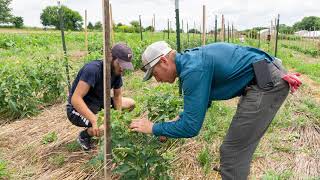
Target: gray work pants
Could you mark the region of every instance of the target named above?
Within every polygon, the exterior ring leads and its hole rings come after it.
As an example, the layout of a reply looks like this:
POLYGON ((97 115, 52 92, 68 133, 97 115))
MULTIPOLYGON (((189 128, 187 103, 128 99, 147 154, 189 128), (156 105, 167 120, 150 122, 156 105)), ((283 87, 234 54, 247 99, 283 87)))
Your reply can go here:
POLYGON ((271 90, 265 90, 261 89, 256 85, 249 85, 245 94, 240 98, 236 113, 234 116, 228 131, 220 148, 220 161, 221 175, 223 180, 246 180, 249 174, 252 157, 255 150, 261 138, 264 134, 287 96, 289 91, 289 85, 285 81, 281 79, 280 71, 270 62, 269 66, 272 78, 275 85, 271 90))

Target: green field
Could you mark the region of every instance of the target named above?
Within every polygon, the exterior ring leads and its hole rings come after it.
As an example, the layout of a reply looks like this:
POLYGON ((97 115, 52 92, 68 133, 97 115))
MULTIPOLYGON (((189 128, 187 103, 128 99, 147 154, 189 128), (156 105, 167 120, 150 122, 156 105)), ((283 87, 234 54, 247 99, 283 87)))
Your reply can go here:
MULTIPOLYGON (((75 129, 67 120, 64 111, 64 103, 67 97, 66 62, 63 56, 60 33, 55 31, 33 33, 29 31, 25 31, 18 33, 4 33, 0 32, 0 121, 3 140, 0 140, 0 179, 40 179, 47 175, 54 179, 73 178, 71 179, 101 178, 103 174, 102 162, 103 158, 100 141, 97 139, 97 150, 89 154, 83 154, 75 142, 74 138, 79 129, 75 129), (24 122, 28 123, 29 132, 18 128, 23 126, 24 122), (16 133, 21 133, 23 142, 15 139, 16 133), (60 127, 50 123, 58 121, 64 125, 60 127), (73 135, 61 128, 73 130, 73 135), (10 146, 11 141, 17 142, 16 146, 10 146), (54 114, 48 112, 53 110, 54 114)), ((138 69, 141 65, 140 57, 142 52, 148 44, 160 40, 166 40, 175 49, 175 35, 170 33, 170 40, 165 33, 144 33, 144 40, 140 41, 140 34, 115 33, 115 42, 126 42, 133 50, 135 71, 126 73, 124 80, 124 95, 132 97, 138 103, 134 111, 120 113, 112 110, 112 149, 114 164, 114 178, 131 179, 178 179, 182 177, 188 177, 192 179, 212 179, 219 178, 218 173, 211 168, 219 166, 219 147, 228 128, 233 115, 236 109, 237 100, 214 102, 212 106, 207 112, 205 122, 200 134, 196 138, 179 140, 171 139, 164 143, 160 143, 155 137, 130 132, 128 126, 132 120, 146 114, 153 121, 164 121, 172 119, 182 108, 182 99, 178 94, 178 84, 158 84, 153 79, 150 83, 140 82, 143 75, 138 69)), ((261 142, 254 156, 251 172, 250 179, 319 179, 320 119, 320 63, 319 56, 285 46, 294 43, 280 40, 278 54, 284 65, 291 71, 302 72, 304 83, 299 92, 289 96, 261 142)), ((68 32, 66 34, 70 75, 72 80, 81 66, 91 60, 102 58, 102 32, 90 32, 88 54, 85 49, 84 32, 68 32)), ((195 47, 201 44, 199 35, 190 34, 188 43, 187 33, 182 35, 182 49, 195 47)), ((261 41, 261 48, 274 54, 273 47, 265 42, 261 41)), ((243 45, 258 47, 257 40, 247 39, 243 45)), ((210 34, 207 43, 213 42, 213 38, 210 34)), ((241 44, 238 39, 234 39, 234 43, 241 44)))

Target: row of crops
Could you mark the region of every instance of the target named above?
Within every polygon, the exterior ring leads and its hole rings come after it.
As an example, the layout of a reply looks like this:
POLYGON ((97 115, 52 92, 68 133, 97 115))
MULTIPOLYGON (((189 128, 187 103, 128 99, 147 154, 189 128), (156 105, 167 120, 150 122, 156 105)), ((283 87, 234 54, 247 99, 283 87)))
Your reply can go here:
POLYGON ((62 99, 64 92, 64 77, 63 62, 61 56, 56 54, 52 46, 57 40, 58 36, 48 34, 43 36, 35 35, 1 34, 0 45, 0 109, 0 113, 1 117, 18 118, 35 114, 44 106, 58 101, 62 99))
MULTIPOLYGON (((0 113, 1 117, 13 119, 20 118, 38 113, 44 106, 65 100, 67 91, 66 86, 66 62, 63 57, 60 35, 59 32, 49 32, 45 33, 23 34, 1 34, 0 45, 0 103, 0 113)), ((130 34, 118 33, 115 37, 115 42, 125 42, 133 49, 134 57, 133 64, 137 70, 141 65, 140 57, 142 52, 150 42, 163 39, 163 33, 145 34, 145 40, 141 41, 138 34, 130 34)), ((75 59, 68 57, 71 71, 71 78, 73 78, 81 66, 87 61, 102 58, 103 41, 101 32, 89 33, 89 45, 88 49, 89 53, 86 57, 75 59)), ((66 39, 69 54, 74 51, 84 51, 84 37, 83 33, 75 32, 66 32, 66 39)), ((200 44, 200 38, 194 36, 195 40, 183 44, 183 48, 196 46, 200 44)), ((168 42, 175 48, 175 38, 171 34, 171 38, 168 42)))

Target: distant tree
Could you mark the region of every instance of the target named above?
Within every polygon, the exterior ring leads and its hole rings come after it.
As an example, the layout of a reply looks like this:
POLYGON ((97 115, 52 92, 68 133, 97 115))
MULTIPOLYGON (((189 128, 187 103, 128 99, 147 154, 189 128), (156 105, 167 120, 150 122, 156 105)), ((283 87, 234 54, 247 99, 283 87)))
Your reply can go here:
POLYGON ((90 21, 87 26, 87 27, 89 30, 93 30, 94 28, 93 24, 91 22, 90 21))
MULTIPOLYGON (((241 31, 242 36, 243 35, 247 35, 245 36, 250 37, 257 39, 255 38, 258 38, 258 34, 259 30, 257 30, 261 28, 251 28, 253 29, 248 29, 241 31)), ((226 37, 227 35, 227 29, 226 31, 226 37)))
POLYGON ((123 26, 123 24, 122 23, 119 23, 115 26, 119 27, 117 26, 123 26))
POLYGON ((102 30, 102 23, 99 21, 95 23, 94 28, 94 29, 98 30, 102 30))
POLYGON ((132 26, 122 25, 123 26, 118 26, 115 31, 118 32, 131 33, 135 33, 136 32, 136 28, 132 26))
POLYGON ((12 22, 16 28, 22 28, 24 24, 23 23, 23 18, 19 16, 15 17, 13 17, 12 20, 12 22))
MULTIPOLYGON (((83 20, 80 14, 76 11, 74 11, 65 6, 61 6, 62 10, 63 17, 64 21, 64 28, 68 30, 81 30, 82 28, 83 20)), ((53 26, 57 29, 60 29, 59 8, 58 6, 47 6, 43 11, 40 16, 41 22, 43 25, 44 26, 53 26)))
POLYGON ((149 26, 145 28, 145 32, 146 31, 154 32, 154 27, 153 26, 149 26))
POLYGON ((140 25, 139 21, 131 21, 130 24, 135 27, 140 27, 140 25))
MULTIPOLYGON (((167 33, 169 31, 166 29, 161 31, 167 33)), ((175 30, 174 32, 171 28, 170 33, 175 33, 175 30)))
POLYGON ((5 23, 10 23, 12 19, 11 8, 9 6, 12 0, 0 0, 0 24, 2 23, 7 24, 5 23))
POLYGON ((253 30, 260 31, 264 29, 268 29, 265 27, 254 27, 253 30))
POLYGON ((294 31, 293 27, 288 26, 284 24, 280 24, 279 27, 279 33, 289 34, 293 34, 294 32, 294 31))
POLYGON ((196 29, 191 29, 190 28, 189 33, 200 33, 200 31, 196 29))
POLYGON ((297 22, 293 25, 294 30, 313 30, 315 28, 316 30, 320 30, 320 17, 312 16, 308 16, 310 17, 304 17, 301 21, 297 22))

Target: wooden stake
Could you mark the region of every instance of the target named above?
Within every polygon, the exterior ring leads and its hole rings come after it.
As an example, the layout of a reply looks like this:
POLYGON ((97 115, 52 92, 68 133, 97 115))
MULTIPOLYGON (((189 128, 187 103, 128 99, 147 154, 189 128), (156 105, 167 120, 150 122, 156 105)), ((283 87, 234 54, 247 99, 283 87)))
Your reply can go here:
POLYGON ((187 23, 187 37, 188 47, 189 45, 189 32, 188 21, 187 23))
POLYGON ((202 40, 202 35, 201 30, 202 32, 201 26, 200 24, 200 31, 199 36, 200 34, 199 38, 200 36, 199 43, 200 45, 202 40))
POLYGON ((167 26, 168 30, 168 35, 167 36, 169 41, 170 37, 170 23, 169 18, 167 23, 169 24, 167 24, 168 28, 167 26))
POLYGON ((153 14, 153 24, 154 22, 153 27, 155 33, 155 14, 153 14))
POLYGON ((115 43, 115 39, 114 35, 113 26, 112 11, 112 7, 110 3, 110 28, 112 36, 111 46, 115 43))
POLYGON ((182 32, 181 33, 185 32, 184 31, 184 23, 182 18, 181 22, 182 20, 181 26, 182 32))
POLYGON ((279 29, 279 24, 280 14, 278 14, 278 17, 276 23, 276 30, 275 45, 275 57, 277 57, 278 47, 278 35, 279 31, 278 33, 279 29))
POLYGON ((102 0, 103 12, 103 25, 104 45, 104 49, 103 70, 104 94, 104 125, 105 129, 104 136, 104 141, 105 145, 104 150, 104 175, 105 179, 111 179, 111 165, 112 161, 111 146, 111 135, 110 114, 110 105, 111 99, 110 97, 111 71, 110 67, 111 61, 109 54, 111 54, 110 43, 110 27, 111 29, 110 22, 111 18, 110 17, 110 11, 109 0, 102 0))
POLYGON ((141 42, 143 40, 142 27, 141 19, 141 15, 139 15, 139 20, 140 30, 140 34, 141 42))
POLYGON ((224 16, 222 13, 222 17, 221 30, 221 35, 224 42, 225 40, 225 31, 224 20, 224 16))
POLYGON ((203 27, 202 25, 203 29, 202 35, 203 33, 202 40, 202 45, 204 46, 206 43, 206 7, 207 6, 203 5, 203 27))
POLYGON ((229 20, 228 22, 227 26, 228 24, 227 29, 227 41, 229 44, 230 40, 230 31, 229 20))
POLYGON ((214 32, 215 30, 214 34, 215 32, 214 38, 214 42, 217 42, 217 15, 215 15, 215 28, 214 32))
POLYGON ((194 26, 193 39, 195 38, 196 28, 196 24, 194 20, 194 26))
POLYGON ((88 40, 87 25, 87 10, 85 10, 85 49, 87 56, 88 54, 88 40))

